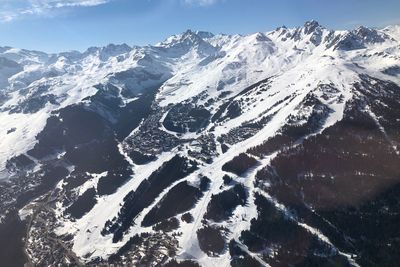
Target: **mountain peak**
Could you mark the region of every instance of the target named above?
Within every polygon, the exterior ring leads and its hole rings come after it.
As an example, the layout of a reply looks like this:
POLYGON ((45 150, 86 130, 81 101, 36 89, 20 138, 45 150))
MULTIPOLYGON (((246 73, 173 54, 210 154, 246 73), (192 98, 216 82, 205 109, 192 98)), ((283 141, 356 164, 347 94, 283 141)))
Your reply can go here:
POLYGON ((173 35, 171 36, 161 43, 161 45, 171 47, 169 46, 173 46, 179 43, 188 43, 195 44, 200 42, 204 40, 196 33, 198 32, 193 31, 190 29, 187 30, 180 34, 173 35))
POLYGON ((265 34, 261 32, 256 32, 258 33, 254 34, 255 38, 258 42, 262 42, 271 41, 265 34))
POLYGON ((196 35, 196 33, 190 29, 187 29, 186 31, 182 33, 182 36, 187 36, 196 35))
POLYGON ((205 31, 201 31, 197 30, 196 31, 189 29, 188 29, 181 34, 179 35, 173 35, 176 37, 181 37, 181 39, 189 38, 196 39, 207 39, 211 38, 215 36, 213 33, 205 31))
POLYGON ((353 31, 353 35, 354 34, 364 42, 369 43, 381 43, 392 38, 386 34, 381 32, 379 32, 375 29, 363 26, 359 26, 358 28, 353 31))
POLYGON ((309 20, 311 21, 306 21, 304 25, 304 32, 307 34, 309 34, 313 32, 318 28, 321 28, 321 25, 315 20, 309 20))
POLYGON ((157 46, 169 49, 173 49, 174 53, 177 55, 182 55, 193 49, 197 51, 197 53, 203 55, 207 55, 211 54, 215 52, 215 48, 206 40, 214 36, 212 33, 200 31, 194 31, 189 29, 181 34, 173 35, 168 38, 164 41, 156 45, 157 46))
POLYGON ((195 31, 195 34, 199 36, 200 38, 205 39, 211 38, 215 36, 213 33, 205 31, 195 31))
POLYGON ((313 26, 318 27, 316 26, 320 26, 319 22, 313 19, 312 20, 306 21, 304 25, 304 27, 313 26))
POLYGON ((97 54, 100 58, 102 60, 107 60, 108 58, 116 56, 130 52, 133 48, 131 47, 125 43, 121 44, 115 44, 111 43, 107 45, 102 47, 91 47, 86 50, 83 54, 84 56, 91 55, 95 55, 97 54))

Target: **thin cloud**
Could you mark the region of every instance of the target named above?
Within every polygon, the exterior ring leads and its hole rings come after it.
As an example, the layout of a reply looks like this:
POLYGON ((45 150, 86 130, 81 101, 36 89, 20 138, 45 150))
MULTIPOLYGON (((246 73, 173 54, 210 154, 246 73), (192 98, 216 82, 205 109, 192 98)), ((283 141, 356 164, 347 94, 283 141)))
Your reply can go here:
POLYGON ((106 4, 112 0, 0 0, 1 7, 0 8, 0 21, 7 22, 12 21, 16 19, 31 15, 44 16, 50 16, 58 10, 69 8, 84 7, 91 7, 106 4))
POLYGON ((221 0, 183 0, 184 3, 188 5, 206 6, 214 5, 215 4, 221 0))

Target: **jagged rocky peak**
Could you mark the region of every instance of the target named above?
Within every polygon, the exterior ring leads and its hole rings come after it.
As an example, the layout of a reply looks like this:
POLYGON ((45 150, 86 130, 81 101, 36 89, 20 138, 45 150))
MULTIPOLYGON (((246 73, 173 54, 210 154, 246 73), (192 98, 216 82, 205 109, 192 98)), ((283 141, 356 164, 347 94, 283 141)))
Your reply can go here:
POLYGON ((288 38, 289 38, 297 42, 299 41, 303 41, 304 40, 308 42, 309 41, 316 46, 320 45, 322 41, 322 36, 325 29, 325 28, 320 25, 317 21, 313 20, 305 22, 305 23, 303 27, 298 27, 293 30, 286 30, 288 29, 282 27, 277 29, 277 30, 280 34, 281 35, 285 34, 285 35, 282 40, 286 40, 288 38))
POLYGON ((170 47, 172 47, 179 44, 191 45, 193 46, 201 44, 206 42, 205 40, 212 38, 215 36, 213 33, 204 31, 194 31, 190 29, 189 29, 184 32, 180 34, 173 35, 168 38, 164 41, 159 44, 159 46, 170 47))
POLYGON ((194 43, 199 42, 197 41, 203 40, 196 32, 191 30, 192 29, 189 29, 185 31, 181 36, 181 40, 189 40, 193 42, 194 43))
POLYGON ((322 40, 323 31, 325 28, 319 24, 316 20, 312 20, 305 22, 305 23, 302 29, 304 35, 309 36, 311 36, 309 38, 310 42, 317 46, 321 44, 322 40))
POLYGON ((128 45, 124 43, 122 44, 108 44, 107 46, 101 47, 91 47, 86 50, 83 54, 84 56, 93 55, 98 55, 102 60, 106 60, 112 57, 127 53, 131 51, 133 49, 128 45))
POLYGON ((392 39, 387 35, 374 29, 363 26, 361 26, 359 27, 353 31, 354 34, 360 38, 365 42, 370 43, 381 43, 386 41, 384 40, 392 39))
POLYGON ((288 32, 289 29, 284 25, 283 25, 279 27, 278 27, 273 31, 267 34, 269 35, 273 35, 271 36, 275 35, 279 37, 282 37, 280 38, 284 41, 288 39, 287 38, 290 34, 288 32))
POLYGON ((200 37, 200 38, 205 39, 213 38, 215 35, 213 33, 205 31, 195 31, 195 34, 200 37))
POLYGON ((124 43, 122 44, 110 44, 102 48, 102 49, 104 52, 115 53, 120 53, 120 54, 129 52, 132 49, 128 44, 124 43))
POLYGON ((361 26, 351 31, 346 31, 343 33, 336 34, 329 42, 327 45, 327 48, 334 47, 334 50, 342 50, 346 51, 359 49, 363 49, 370 45, 382 43, 386 41, 391 41, 395 40, 387 34, 381 31, 372 28, 361 26))
POLYGON ((276 32, 277 31, 287 30, 287 27, 284 25, 281 26, 276 28, 276 32))
POLYGON ((155 46, 167 47, 166 48, 172 47, 179 43, 180 43, 186 39, 195 39, 196 37, 202 39, 195 34, 197 33, 195 33, 189 29, 184 32, 180 34, 176 34, 169 37, 160 43, 155 46))
POLYGON ((266 42, 271 41, 270 37, 269 39, 267 35, 261 32, 259 32, 254 35, 256 40, 256 41, 261 42, 266 42))
POLYGON ((168 50, 177 56, 180 56, 194 49, 199 55, 209 55, 215 53, 215 47, 208 42, 207 40, 213 36, 211 33, 199 31, 194 31, 189 29, 182 33, 183 34, 174 35, 168 38, 164 41, 155 46, 166 48, 171 50, 168 50))
POLYGON ((280 37, 283 42, 289 39, 296 41, 296 42, 300 41, 304 41, 310 42, 316 46, 320 45, 322 42, 322 38, 324 31, 327 31, 327 29, 321 25, 315 20, 309 20, 311 21, 306 21, 302 27, 290 28, 285 27, 287 26, 282 26, 275 29, 271 34, 273 35, 275 34, 280 37))
POLYGON ((206 42, 203 40, 209 38, 209 33, 204 32, 194 31, 190 29, 189 29, 182 33, 183 34, 177 36, 178 38, 171 44, 175 44, 179 43, 184 44, 190 46, 194 46, 199 45, 206 42))
POLYGON ((315 32, 317 30, 321 30, 321 28, 324 28, 315 20, 311 20, 306 22, 305 23, 303 29, 305 34, 309 34, 315 32))

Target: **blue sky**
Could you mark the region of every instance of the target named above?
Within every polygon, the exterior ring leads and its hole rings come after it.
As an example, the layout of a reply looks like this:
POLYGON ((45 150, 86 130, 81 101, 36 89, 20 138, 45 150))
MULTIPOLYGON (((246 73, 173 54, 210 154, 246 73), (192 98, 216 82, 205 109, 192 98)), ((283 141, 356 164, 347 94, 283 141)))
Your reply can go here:
POLYGON ((173 34, 182 32, 187 29, 210 31, 215 33, 240 34, 271 30, 282 25, 291 26, 301 26, 306 20, 315 19, 328 28, 339 29, 347 29, 361 25, 381 27, 390 24, 400 24, 400 0, 281 0, 277 1, 263 0, 0 0, 0 46, 6 45, 23 48, 54 52, 76 49, 81 51, 90 46, 99 46, 111 43, 126 43, 130 45, 154 44, 173 34))

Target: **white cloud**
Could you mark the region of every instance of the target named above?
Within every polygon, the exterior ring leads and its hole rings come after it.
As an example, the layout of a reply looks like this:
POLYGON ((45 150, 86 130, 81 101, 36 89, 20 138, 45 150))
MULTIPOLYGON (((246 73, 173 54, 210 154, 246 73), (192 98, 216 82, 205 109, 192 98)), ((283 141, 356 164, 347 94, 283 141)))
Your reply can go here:
POLYGON ((112 0, 0 0, 0 21, 6 22, 10 21, 29 15, 47 16, 51 15, 57 11, 57 10, 76 7, 88 7, 101 5, 109 2, 112 0))
POLYGON ((205 6, 209 6, 217 3, 218 2, 220 1, 218 0, 184 0, 182 1, 186 4, 193 5, 205 6))

